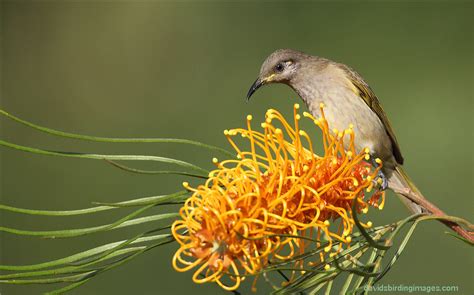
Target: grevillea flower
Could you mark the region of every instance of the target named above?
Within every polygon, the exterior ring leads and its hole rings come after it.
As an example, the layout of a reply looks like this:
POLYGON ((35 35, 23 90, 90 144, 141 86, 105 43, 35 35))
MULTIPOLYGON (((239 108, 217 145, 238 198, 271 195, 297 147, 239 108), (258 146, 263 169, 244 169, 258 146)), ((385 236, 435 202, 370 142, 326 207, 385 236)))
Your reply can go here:
MULTIPOLYGON (((310 136, 298 126, 301 117, 298 113, 299 105, 294 107, 294 125, 290 125, 277 110, 267 110, 265 122, 261 124, 262 132, 255 131, 251 126, 252 116, 247 116, 247 129, 227 129, 224 133, 237 153, 237 159, 221 161, 212 159, 218 168, 211 172, 205 184, 192 189, 187 182, 183 185, 193 193, 180 210, 181 218, 173 223, 172 232, 180 246, 173 258, 173 268, 182 272, 197 268, 192 279, 197 283, 216 282, 226 290, 236 290, 246 276, 259 274, 270 263, 285 261, 304 253, 310 249, 325 248, 313 263, 324 263, 325 255, 335 255, 350 245, 354 222, 351 209, 354 201, 357 212, 366 213, 370 205, 383 208, 384 192, 376 192, 370 199, 364 195, 372 190, 375 177, 381 166, 380 160, 375 160, 380 165, 374 169, 367 161, 369 157, 368 148, 358 154, 354 147, 354 133, 351 126, 344 131, 330 130, 321 105, 321 118, 317 119, 304 112, 322 132, 324 155, 319 156, 315 154, 310 136), (242 150, 232 137, 240 134, 249 144, 248 150, 242 150)), ((304 269, 306 261, 294 262, 294 269, 304 269)), ((371 227, 370 220, 362 226, 371 227)))

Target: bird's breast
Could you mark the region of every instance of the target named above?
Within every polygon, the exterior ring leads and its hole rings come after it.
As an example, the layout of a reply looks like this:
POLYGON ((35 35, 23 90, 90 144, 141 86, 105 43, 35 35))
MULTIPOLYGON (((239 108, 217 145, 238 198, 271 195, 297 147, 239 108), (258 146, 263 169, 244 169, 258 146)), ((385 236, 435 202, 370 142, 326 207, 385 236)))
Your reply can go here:
POLYGON ((318 118, 321 116, 320 108, 320 104, 323 103, 325 116, 329 124, 330 128, 335 128, 341 131, 347 129, 351 124, 354 126, 356 150, 362 151, 366 147, 370 149, 372 154, 386 161, 393 161, 393 155, 390 139, 383 124, 375 112, 368 106, 364 100, 349 87, 340 81, 333 79, 319 79, 315 78, 311 83, 306 83, 297 87, 293 87, 306 104, 312 115, 318 118))

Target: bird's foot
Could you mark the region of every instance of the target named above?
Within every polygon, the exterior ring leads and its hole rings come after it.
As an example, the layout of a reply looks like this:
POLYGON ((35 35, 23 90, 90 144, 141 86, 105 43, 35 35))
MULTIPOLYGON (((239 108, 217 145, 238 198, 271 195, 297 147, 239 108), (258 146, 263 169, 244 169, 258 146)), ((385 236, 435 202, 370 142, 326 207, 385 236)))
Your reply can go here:
MULTIPOLYGON (((375 187, 376 187, 381 191, 383 191, 387 189, 388 185, 388 180, 384 173, 380 170, 379 170, 376 177, 373 181, 374 188, 375 187)), ((371 157, 371 162, 374 167, 378 167, 380 165, 375 158, 371 157)))
POLYGON ((377 176, 373 181, 375 186, 379 188, 379 190, 383 191, 387 189, 388 185, 388 181, 386 176, 385 175, 382 171, 378 171, 377 176))

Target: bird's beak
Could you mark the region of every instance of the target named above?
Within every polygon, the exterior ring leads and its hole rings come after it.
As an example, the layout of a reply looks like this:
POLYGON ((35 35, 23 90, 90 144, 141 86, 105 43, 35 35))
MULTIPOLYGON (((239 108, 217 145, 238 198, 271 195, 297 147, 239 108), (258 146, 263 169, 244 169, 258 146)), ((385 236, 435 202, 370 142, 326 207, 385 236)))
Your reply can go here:
POLYGON ((247 94, 247 101, 249 101, 254 92, 263 85, 264 85, 264 81, 263 81, 259 78, 257 78, 250 88, 247 94))

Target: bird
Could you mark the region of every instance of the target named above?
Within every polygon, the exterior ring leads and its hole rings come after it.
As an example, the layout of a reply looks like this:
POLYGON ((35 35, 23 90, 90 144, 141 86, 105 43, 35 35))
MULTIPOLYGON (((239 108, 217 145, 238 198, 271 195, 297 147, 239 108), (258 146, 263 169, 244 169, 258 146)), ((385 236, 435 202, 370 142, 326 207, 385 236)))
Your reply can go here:
MULTIPOLYGON (((324 104, 324 114, 329 125, 339 130, 346 130, 351 124, 356 135, 354 145, 360 151, 368 148, 372 159, 380 158, 383 164, 379 177, 381 184, 378 189, 384 190, 388 188, 395 192, 413 214, 428 214, 445 215, 443 211, 427 200, 409 177, 403 168, 404 161, 399 144, 392 126, 379 100, 367 82, 354 70, 349 66, 322 57, 314 56, 293 49, 279 49, 270 54, 262 64, 258 77, 247 92, 247 102, 261 86, 276 83, 285 84, 292 88, 303 101, 313 116, 317 118, 321 116, 320 104, 324 104)), ((472 239, 472 235, 463 231, 458 225, 446 222, 451 228, 466 237, 472 239)))

